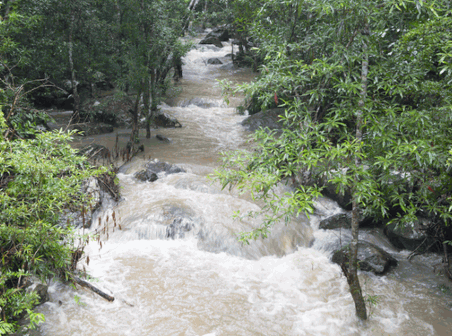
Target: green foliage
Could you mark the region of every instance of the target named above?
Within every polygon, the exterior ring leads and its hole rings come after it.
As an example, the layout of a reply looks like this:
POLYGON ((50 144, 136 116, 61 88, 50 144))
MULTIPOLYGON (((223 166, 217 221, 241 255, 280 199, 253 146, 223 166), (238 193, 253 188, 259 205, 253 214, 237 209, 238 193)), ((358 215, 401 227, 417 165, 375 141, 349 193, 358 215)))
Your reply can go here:
MULTIPOLYGON (((273 214, 258 230, 241 236, 246 239, 266 235, 273 221, 282 219, 276 213, 311 213, 313 200, 318 197, 326 181, 336 185, 338 190, 351 190, 364 214, 378 218, 389 218, 391 222, 410 223, 417 215, 428 216, 447 226, 451 218, 449 213, 452 182, 449 160, 452 135, 450 129, 452 113, 451 105, 450 46, 446 41, 452 40, 449 2, 413 2, 341 1, 330 0, 321 2, 307 1, 257 1, 248 5, 259 8, 252 19, 247 15, 247 26, 264 60, 258 80, 234 89, 244 91, 248 97, 256 97, 262 109, 274 106, 276 95, 279 106, 287 108, 283 118, 286 122, 284 130, 280 133, 261 131, 253 135, 254 151, 225 155, 223 169, 215 174, 223 185, 235 185, 241 190, 250 190, 254 197, 264 199, 266 206, 262 209, 273 214), (271 190, 280 181, 295 182, 296 190, 282 198, 271 190), (369 54, 366 99, 362 101, 362 68, 364 49, 369 54), (357 135, 356 128, 361 128, 362 140, 357 135), (369 32, 364 31, 366 21, 369 26, 369 32), (291 24, 287 25, 287 16, 292 18, 291 24)), ((225 85, 229 92, 235 90, 225 85)))
MULTIPOLYGON (((94 169, 89 166, 85 158, 77 155, 75 150, 70 147, 69 142, 73 134, 55 133, 36 133, 36 139, 8 141, 0 140, 0 250, 2 262, 0 272, 0 306, 2 310, 2 329, 15 328, 14 322, 26 313, 30 319, 30 327, 43 320, 42 315, 34 313, 32 309, 39 302, 36 294, 24 292, 24 279, 32 275, 38 276, 43 280, 55 276, 66 280, 70 278, 72 270, 72 255, 77 247, 74 245, 75 237, 72 226, 59 224, 59 216, 63 211, 80 209, 88 201, 81 193, 81 182, 90 176, 101 173, 105 169, 94 169)), ((1 114, 0 123, 5 120, 1 114)))
POLYGON ((373 312, 373 311, 377 306, 380 300, 380 299, 377 295, 373 295, 367 294, 364 299, 367 307, 369 311, 369 317, 372 316, 373 312))

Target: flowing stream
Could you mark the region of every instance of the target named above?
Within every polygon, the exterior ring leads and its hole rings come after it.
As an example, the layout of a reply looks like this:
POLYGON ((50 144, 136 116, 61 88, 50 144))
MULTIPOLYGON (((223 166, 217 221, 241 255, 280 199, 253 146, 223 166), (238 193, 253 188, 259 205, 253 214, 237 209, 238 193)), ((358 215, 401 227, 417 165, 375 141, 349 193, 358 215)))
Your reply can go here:
MULTIPOLYGON (((105 226, 109 217, 108 234, 102 235, 102 245, 92 241, 85 250, 90 259, 79 264, 92 276, 91 283, 115 297, 115 302, 110 303, 89 291, 55 282, 50 285, 50 301, 39 307, 39 311, 45 314, 46 322, 39 327, 41 335, 63 336, 72 335, 200 335, 209 336, 232 335, 449 335, 452 331, 451 297, 440 294, 437 286, 447 280, 433 272, 433 265, 441 261, 436 255, 419 256, 407 262, 408 251, 396 251, 377 229, 363 231, 360 238, 375 243, 399 259, 399 266, 382 278, 366 272, 360 274, 364 294, 378 297, 378 305, 372 308, 370 319, 365 322, 358 321, 347 283, 338 266, 330 261, 331 253, 350 232, 318 230, 318 223, 323 217, 343 211, 332 201, 323 198, 318 201, 316 214, 309 219, 301 216, 284 225, 277 225, 268 239, 243 246, 235 240, 235 234, 258 225, 260 218, 239 221, 232 218, 234 211, 258 210, 259 205, 233 191, 224 191, 206 178, 219 164, 220 151, 246 147, 246 132, 240 124, 245 117, 237 114, 234 107, 240 103, 240 97, 231 99, 231 106, 226 106, 221 97, 221 90, 215 79, 229 79, 236 82, 251 81, 254 75, 248 70, 234 68, 226 54, 232 50, 228 44, 223 48, 197 45, 184 60, 184 77, 177 85, 178 95, 160 108, 182 122, 183 129, 160 129, 154 132, 170 138, 170 143, 159 142, 154 136, 148 141, 141 135, 146 151, 122 168, 119 177, 123 199, 114 209, 107 209, 101 216, 101 225, 105 226), (132 174, 141 169, 149 157, 180 165, 188 172, 163 176, 154 183, 137 181, 132 174), (181 229, 172 236, 168 234, 168 228, 176 219, 181 229), (210 65, 205 61, 213 56, 219 58, 224 65, 210 65), (121 228, 113 226, 112 212, 121 228)), ((90 137, 82 141, 99 143, 112 148, 117 133, 90 137)), ((130 131, 118 130, 120 142, 125 145, 130 131)), ((100 229, 97 219, 91 230, 100 229)))

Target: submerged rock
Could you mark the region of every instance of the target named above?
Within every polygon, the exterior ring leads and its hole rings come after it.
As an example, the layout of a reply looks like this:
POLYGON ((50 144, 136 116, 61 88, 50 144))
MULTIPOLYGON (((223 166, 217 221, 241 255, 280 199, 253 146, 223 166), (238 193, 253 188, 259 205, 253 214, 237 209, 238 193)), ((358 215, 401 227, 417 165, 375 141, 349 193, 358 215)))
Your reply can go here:
POLYGON ((162 135, 158 134, 156 136, 157 139, 164 142, 169 142, 167 143, 171 142, 170 139, 162 135))
POLYGON ((224 63, 222 62, 217 58, 211 58, 207 60, 207 64, 216 65, 220 65, 224 63))
POLYGON ((184 218, 178 218, 174 219, 173 223, 168 226, 166 230, 166 238, 177 239, 181 239, 185 238, 185 234, 193 229, 194 225, 193 224, 190 220, 188 221, 184 218))
POLYGON ((196 97, 191 99, 184 101, 179 105, 182 107, 186 107, 192 105, 199 106, 197 107, 205 108, 220 107, 222 104, 222 100, 214 100, 205 98, 197 97, 196 97))
MULTIPOLYGON (((368 271, 372 272, 377 275, 383 275, 393 266, 397 266, 398 261, 387 252, 375 245, 367 242, 358 242, 358 257, 359 269, 364 271, 368 271)), ((348 246, 338 250, 333 254, 332 261, 340 265, 344 263, 348 264, 349 258, 349 248, 348 246)))

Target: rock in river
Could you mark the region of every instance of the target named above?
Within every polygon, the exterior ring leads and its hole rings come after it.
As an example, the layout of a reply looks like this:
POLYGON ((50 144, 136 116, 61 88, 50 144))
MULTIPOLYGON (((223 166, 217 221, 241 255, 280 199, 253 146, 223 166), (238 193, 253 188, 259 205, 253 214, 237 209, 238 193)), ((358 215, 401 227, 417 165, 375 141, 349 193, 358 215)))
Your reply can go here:
POLYGON ((166 162, 162 162, 155 160, 153 161, 149 161, 145 166, 145 170, 137 172, 134 176, 138 179, 142 181, 148 181, 153 182, 158 179, 158 175, 163 173, 167 175, 172 174, 180 173, 181 172, 185 172, 185 170, 176 165, 171 164, 166 162))

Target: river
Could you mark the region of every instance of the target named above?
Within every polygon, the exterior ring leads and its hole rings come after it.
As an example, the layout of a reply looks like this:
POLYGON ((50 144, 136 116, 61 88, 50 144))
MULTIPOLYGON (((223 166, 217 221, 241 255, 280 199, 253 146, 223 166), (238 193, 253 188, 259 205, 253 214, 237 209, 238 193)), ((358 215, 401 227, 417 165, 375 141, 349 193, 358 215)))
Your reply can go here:
MULTIPOLYGON (((211 46, 196 46, 184 60, 184 77, 176 86, 177 95, 161 108, 182 122, 183 128, 152 131, 172 139, 170 143, 159 142, 154 136, 149 141, 139 134, 147 151, 122 168, 119 177, 123 199, 114 209, 106 209, 101 218, 103 226, 108 215, 110 222, 109 233, 102 236, 102 245, 92 241, 85 250, 90 262, 85 259, 79 266, 88 270, 94 285, 115 296, 115 301, 111 303, 88 291, 53 282, 50 287, 50 301, 39 307, 47 321, 39 327, 41 335, 106 335, 198 335, 209 336, 232 335, 449 335, 452 331, 451 297, 441 295, 437 286, 447 280, 433 272, 433 265, 441 260, 433 254, 415 257, 411 262, 407 262, 408 251, 395 251, 379 230, 364 230, 360 237, 377 244, 399 260, 399 266, 383 277, 364 272, 360 274, 364 294, 378 297, 378 304, 372 310, 368 321, 362 322, 357 319, 347 283, 339 267, 330 261, 332 250, 337 246, 341 235, 349 234, 345 229, 341 232, 318 230, 320 218, 343 211, 332 201, 320 198, 315 216, 294 218, 287 226, 277 225, 269 239, 241 247, 234 235, 259 224, 259 218, 247 221, 232 220, 233 211, 257 210, 259 205, 233 191, 223 191, 206 177, 219 165, 220 151, 245 148, 247 133, 239 123, 246 117, 237 114, 234 107, 240 104, 241 97, 232 98, 230 107, 223 102, 217 79, 229 79, 236 82, 251 81, 254 75, 248 70, 234 68, 226 54, 232 50, 228 44, 222 49, 211 46), (141 169, 149 157, 180 165, 188 172, 165 176, 152 183, 139 182, 132 174, 141 169), (187 230, 173 239, 167 237, 167 226, 177 219, 182 220, 187 230), (224 65, 210 65, 205 62, 213 56, 223 61, 224 65), (122 227, 113 229, 112 211, 122 227)), ((90 137, 82 140, 113 147, 117 132, 122 145, 128 140, 130 130, 119 130, 115 133, 90 137)), ((91 230, 99 229, 97 219, 91 230)))

